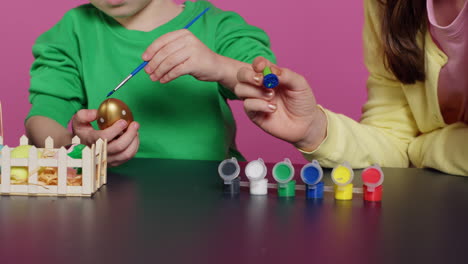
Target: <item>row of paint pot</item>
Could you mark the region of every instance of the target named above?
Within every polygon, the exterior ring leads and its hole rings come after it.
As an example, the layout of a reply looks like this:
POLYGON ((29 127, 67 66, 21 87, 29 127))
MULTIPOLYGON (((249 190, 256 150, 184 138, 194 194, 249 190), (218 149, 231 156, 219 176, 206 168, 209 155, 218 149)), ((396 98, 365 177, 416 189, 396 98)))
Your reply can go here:
MULTIPOLYGON (((310 199, 319 199, 323 198, 324 188, 323 175, 323 171, 318 161, 314 160, 312 162, 304 165, 300 172, 300 176, 305 185, 306 197, 310 199)), ((284 161, 276 163, 272 170, 273 177, 277 183, 278 196, 283 197, 290 197, 295 196, 296 182, 293 178, 295 173, 294 167, 289 159, 285 159, 284 161)), ((335 200, 351 200, 353 193, 353 185, 354 173, 348 162, 333 168, 331 174, 331 178, 334 183, 335 200)), ((384 175, 381 169, 378 165, 373 165, 363 170, 361 174, 363 182, 363 198, 367 201, 381 201, 382 197, 384 175)), ((253 195, 266 195, 268 192, 268 180, 265 178, 267 174, 267 167, 262 159, 257 159, 248 163, 245 168, 245 174, 249 180, 250 193, 253 195)), ((218 167, 218 172, 224 183, 224 193, 236 194, 240 192, 240 167, 235 157, 222 161, 218 167)))

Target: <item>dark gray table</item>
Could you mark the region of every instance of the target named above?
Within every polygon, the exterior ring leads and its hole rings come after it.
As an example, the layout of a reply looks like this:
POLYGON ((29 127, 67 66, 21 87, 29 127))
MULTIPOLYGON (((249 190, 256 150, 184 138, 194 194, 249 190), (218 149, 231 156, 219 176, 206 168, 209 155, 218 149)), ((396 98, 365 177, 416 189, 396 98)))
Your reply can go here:
MULTIPOLYGON (((0 196, 0 263, 212 263, 442 263, 468 263, 468 178, 445 175, 431 170, 411 169, 385 169, 384 195, 382 203, 365 203, 361 195, 355 195, 353 201, 334 201, 332 193, 327 193, 322 201, 306 200, 303 192, 297 192, 295 199, 280 199, 271 188, 268 197, 252 197, 245 188, 237 199, 223 196, 217 171, 218 162, 144 159, 134 159, 128 168, 116 173, 110 173, 108 183, 91 198, 65 198, 0 196)), ((354 184, 360 186, 360 172, 357 170, 354 184)), ((325 184, 332 185, 327 170, 325 184)))

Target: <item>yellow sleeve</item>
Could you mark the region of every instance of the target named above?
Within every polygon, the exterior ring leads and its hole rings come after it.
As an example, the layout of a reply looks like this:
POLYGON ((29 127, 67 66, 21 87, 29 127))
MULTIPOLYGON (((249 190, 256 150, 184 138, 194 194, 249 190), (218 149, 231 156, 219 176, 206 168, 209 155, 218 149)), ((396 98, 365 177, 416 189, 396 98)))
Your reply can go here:
POLYGON ((328 120, 327 137, 314 152, 302 152, 307 160, 317 159, 324 167, 332 167, 347 160, 355 168, 362 168, 377 163, 382 166, 389 167, 409 167, 409 159, 407 151, 409 144, 418 133, 418 130, 402 88, 402 85, 384 65, 380 31, 380 19, 379 2, 374 0, 365 0, 365 24, 363 34, 365 59, 365 63, 370 75, 367 82, 368 100, 364 106, 361 122, 359 123, 347 117, 324 109, 328 120))
POLYGON ((409 150, 409 156, 412 163, 417 167, 426 167, 436 169, 443 172, 457 175, 468 176, 468 142, 466 139, 468 135, 468 125, 463 123, 456 123, 419 136, 410 143, 409 150))

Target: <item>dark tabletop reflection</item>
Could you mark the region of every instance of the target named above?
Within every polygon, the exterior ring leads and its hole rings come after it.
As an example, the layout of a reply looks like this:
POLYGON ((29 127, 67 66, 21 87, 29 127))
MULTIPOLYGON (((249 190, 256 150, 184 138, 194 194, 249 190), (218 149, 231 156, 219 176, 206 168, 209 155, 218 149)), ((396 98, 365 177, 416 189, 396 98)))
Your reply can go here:
MULTIPOLYGON (((217 173, 217 162, 208 162, 138 159, 117 172, 110 172, 108 183, 91 198, 62 198, 6 196, 0 197, 0 263, 230 263, 366 263, 438 263, 441 259, 449 263, 465 252, 468 217, 468 180, 464 178, 444 175, 433 171, 410 169, 385 169, 384 195, 382 203, 363 202, 362 195, 356 194, 352 201, 335 201, 332 193, 326 193, 323 200, 307 200, 302 190, 293 198, 286 199, 277 197, 276 190, 270 189, 268 196, 251 196, 246 188, 242 188, 240 195, 228 196, 222 194, 222 182, 217 173)), ((325 185, 331 185, 328 171, 326 171, 325 185)), ((359 187, 359 172, 357 172, 355 187, 359 187)))
POLYGON ((100 253, 99 257, 103 259, 114 259, 115 252, 128 249, 127 241, 120 239, 135 236, 136 216, 136 190, 132 182, 116 182, 112 187, 112 196, 109 187, 105 186, 91 198, 67 197, 40 197, 6 196, 0 197, 0 250, 2 258, 7 257, 7 263, 23 263, 31 261, 42 263, 46 262, 65 261, 69 262, 69 255, 79 256, 76 262, 95 261, 97 257, 86 253, 99 249, 100 253), (109 241, 112 241, 112 248, 108 247, 109 241))

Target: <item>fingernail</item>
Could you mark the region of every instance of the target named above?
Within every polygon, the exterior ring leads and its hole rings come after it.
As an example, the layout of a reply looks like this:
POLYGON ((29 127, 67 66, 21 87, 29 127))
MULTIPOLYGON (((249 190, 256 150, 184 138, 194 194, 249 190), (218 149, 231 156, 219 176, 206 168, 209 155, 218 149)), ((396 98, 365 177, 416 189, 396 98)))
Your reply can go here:
POLYGON ((125 128, 127 126, 127 122, 124 120, 119 120, 119 124, 118 124, 121 128, 125 128))
POLYGON ((281 69, 277 67, 274 65, 272 65, 271 68, 272 72, 276 74, 278 76, 282 75, 281 74, 281 69))
POLYGON ((139 129, 139 123, 135 122, 133 125, 133 126, 135 129, 139 129))
POLYGON ((260 69, 264 69, 266 66, 264 60, 262 60, 258 63, 257 67, 260 69))
POLYGON ((266 91, 265 93, 266 97, 270 98, 273 97, 273 91, 266 91))
POLYGON ((145 62, 146 61, 149 59, 148 56, 149 58, 148 54, 144 53, 146 54, 143 54, 142 58, 145 62))
POLYGON ((277 106, 270 104, 268 104, 268 108, 273 109, 271 110, 276 110, 277 108, 277 106))
POLYGON ((144 68, 146 73, 150 73, 151 71, 151 70, 150 66, 147 66, 144 68))

